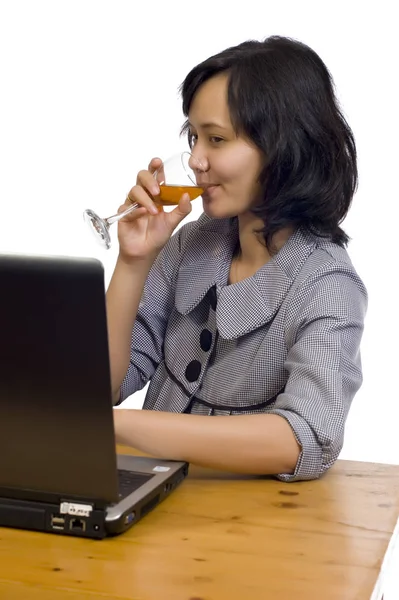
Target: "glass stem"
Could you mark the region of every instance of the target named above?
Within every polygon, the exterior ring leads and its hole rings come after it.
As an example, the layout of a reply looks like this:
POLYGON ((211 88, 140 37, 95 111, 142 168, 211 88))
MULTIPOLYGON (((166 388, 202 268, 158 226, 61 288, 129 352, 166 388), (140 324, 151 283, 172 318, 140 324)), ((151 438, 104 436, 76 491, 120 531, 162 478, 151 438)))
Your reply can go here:
POLYGON ((135 210, 139 207, 139 203, 134 203, 128 208, 122 212, 110 217, 106 219, 107 224, 110 225, 120 220, 135 210))

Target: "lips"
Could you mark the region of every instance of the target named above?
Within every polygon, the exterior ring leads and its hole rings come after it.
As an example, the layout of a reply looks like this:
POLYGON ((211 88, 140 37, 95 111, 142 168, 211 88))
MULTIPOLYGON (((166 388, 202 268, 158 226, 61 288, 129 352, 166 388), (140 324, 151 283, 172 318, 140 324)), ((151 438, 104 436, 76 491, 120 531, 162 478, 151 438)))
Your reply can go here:
POLYGON ((204 183, 203 184, 199 183, 197 184, 204 189, 204 193, 202 195, 203 199, 205 195, 205 197, 212 197, 213 192, 220 186, 218 184, 214 184, 204 183))
POLYGON ((211 187, 215 187, 219 184, 211 183, 210 183, 206 181, 197 180, 196 182, 196 186, 197 185, 205 190, 206 190, 211 187))

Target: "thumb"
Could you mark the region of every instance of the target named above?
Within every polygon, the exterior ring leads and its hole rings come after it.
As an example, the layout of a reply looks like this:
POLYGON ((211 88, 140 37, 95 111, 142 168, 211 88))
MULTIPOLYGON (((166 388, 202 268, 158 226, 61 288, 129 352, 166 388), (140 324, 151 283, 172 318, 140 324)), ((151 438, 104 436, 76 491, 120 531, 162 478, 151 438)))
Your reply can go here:
POLYGON ((172 211, 168 213, 170 223, 174 229, 191 211, 192 207, 189 194, 185 193, 180 200, 178 206, 172 211))

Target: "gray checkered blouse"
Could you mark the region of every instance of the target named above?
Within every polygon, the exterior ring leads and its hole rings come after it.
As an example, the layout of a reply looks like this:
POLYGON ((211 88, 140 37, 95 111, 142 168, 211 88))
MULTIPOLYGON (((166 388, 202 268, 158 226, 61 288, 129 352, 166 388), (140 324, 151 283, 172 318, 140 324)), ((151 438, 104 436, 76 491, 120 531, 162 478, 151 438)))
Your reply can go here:
POLYGON ((228 286, 229 268, 239 235, 236 220, 213 220, 203 214, 198 220, 183 225, 168 242, 150 270, 132 335, 130 366, 121 387, 121 402, 150 381, 143 408, 155 410, 208 415, 228 415, 270 413, 281 415, 289 422, 302 449, 294 474, 277 475, 283 481, 317 478, 335 462, 343 444, 345 421, 353 398, 362 383, 361 363, 359 350, 367 301, 367 293, 345 250, 327 240, 297 230, 277 254, 251 277, 228 286))

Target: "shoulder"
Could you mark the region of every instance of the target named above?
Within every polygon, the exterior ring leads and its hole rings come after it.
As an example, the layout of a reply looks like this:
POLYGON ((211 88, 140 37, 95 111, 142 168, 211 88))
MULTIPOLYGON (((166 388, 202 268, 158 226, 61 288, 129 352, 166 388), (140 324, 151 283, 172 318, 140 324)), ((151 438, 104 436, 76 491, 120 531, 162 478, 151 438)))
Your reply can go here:
POLYGON ((326 240, 316 238, 314 249, 305 262, 301 271, 297 274, 297 278, 293 300, 294 306, 307 318, 316 318, 330 315, 338 318, 355 317, 362 321, 367 309, 368 297, 367 290, 364 283, 355 268, 346 249, 326 240))
POLYGON ((319 290, 336 288, 339 292, 339 286, 348 287, 355 287, 361 295, 367 297, 366 289, 353 264, 346 249, 325 238, 319 237, 308 232, 298 229, 264 268, 260 270, 258 278, 258 285, 266 294, 270 289, 270 281, 273 281, 273 290, 278 283, 285 297, 288 292, 291 301, 294 297, 307 297, 319 290))
POLYGON ((309 259, 304 279, 303 286, 304 289, 314 286, 317 282, 321 285, 330 286, 335 284, 335 286, 345 284, 353 286, 358 289, 361 294, 367 297, 367 291, 364 283, 355 268, 346 249, 331 242, 323 240, 317 240, 314 252, 309 259))

